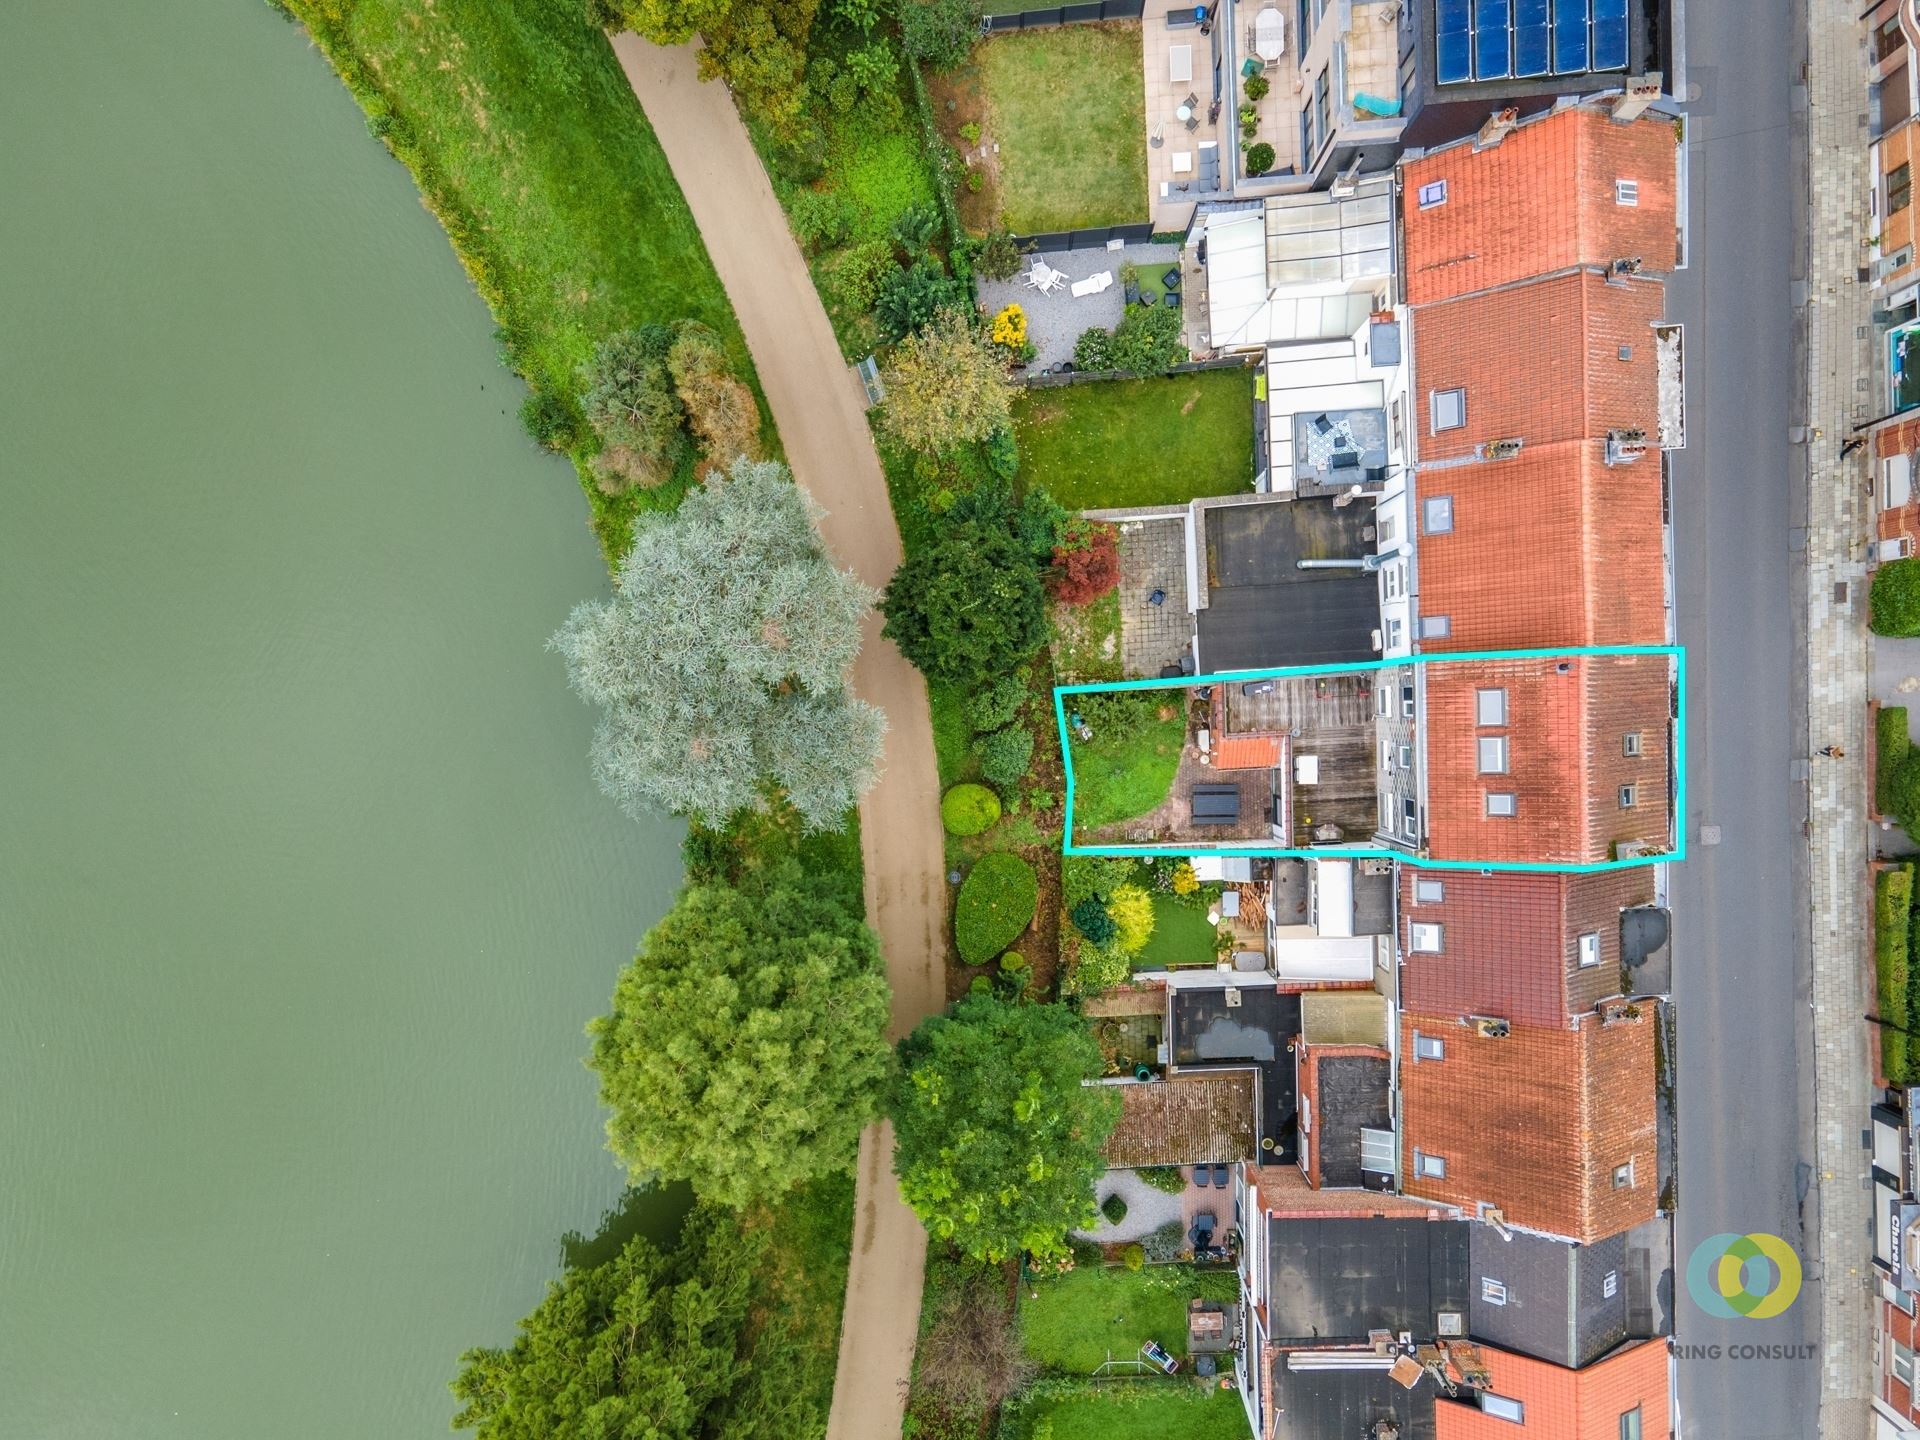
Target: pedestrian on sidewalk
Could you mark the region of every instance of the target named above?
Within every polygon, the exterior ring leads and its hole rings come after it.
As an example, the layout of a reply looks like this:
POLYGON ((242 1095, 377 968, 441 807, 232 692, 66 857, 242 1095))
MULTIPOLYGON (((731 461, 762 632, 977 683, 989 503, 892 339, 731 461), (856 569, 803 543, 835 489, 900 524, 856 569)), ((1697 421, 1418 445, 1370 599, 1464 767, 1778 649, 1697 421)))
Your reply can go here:
POLYGON ((1845 752, 1840 746, 1828 745, 1815 753, 1819 756, 1833 758, 1844 758, 1845 752))

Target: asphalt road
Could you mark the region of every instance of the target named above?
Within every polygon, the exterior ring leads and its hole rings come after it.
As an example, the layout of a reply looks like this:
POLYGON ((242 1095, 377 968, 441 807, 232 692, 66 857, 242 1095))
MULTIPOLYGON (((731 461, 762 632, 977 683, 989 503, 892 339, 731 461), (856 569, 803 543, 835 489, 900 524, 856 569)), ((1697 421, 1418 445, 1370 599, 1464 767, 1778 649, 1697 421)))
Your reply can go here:
MULTIPOLYGON (((1799 393, 1790 283, 1795 233, 1806 228, 1805 204, 1793 162, 1789 107, 1802 23, 1783 0, 1688 0, 1686 10, 1691 166, 1690 265, 1668 284, 1669 316, 1686 324, 1688 444, 1672 468, 1678 637, 1689 653, 1689 860, 1673 870, 1674 988, 1678 1021, 1679 1201, 1676 1252, 1676 1338, 1683 1347, 1817 1342, 1818 1285, 1775 1321, 1715 1320, 1686 1296, 1685 1265, 1695 1245, 1715 1233, 1772 1231, 1808 1255, 1800 1194, 1813 1154, 1803 786, 1794 767, 1806 758, 1797 532, 1805 506, 1789 468, 1788 435, 1799 393), (1721 828, 1719 845, 1700 844, 1703 823, 1721 828)), ((1688 1440, 1806 1440, 1817 1432, 1818 1360, 1689 1358, 1677 1361, 1681 1425, 1688 1440)))

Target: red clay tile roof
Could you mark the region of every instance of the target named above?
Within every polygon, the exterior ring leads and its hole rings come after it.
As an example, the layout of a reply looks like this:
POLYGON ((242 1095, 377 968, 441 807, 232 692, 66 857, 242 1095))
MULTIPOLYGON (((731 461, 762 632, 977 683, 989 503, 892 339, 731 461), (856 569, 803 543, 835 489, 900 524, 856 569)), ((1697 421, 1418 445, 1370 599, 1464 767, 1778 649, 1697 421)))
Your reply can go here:
POLYGON ((1454 1016, 1406 1013, 1402 1020, 1402 1149, 1406 1194, 1459 1206, 1470 1213, 1478 1202, 1498 1206, 1509 1224, 1591 1244, 1632 1227, 1656 1214, 1657 1176, 1653 1012, 1647 1004, 1636 1018, 1607 1023, 1591 1014, 1575 1030, 1513 1025, 1506 1037, 1486 1038, 1454 1016), (1443 1041, 1444 1059, 1414 1060, 1414 1032, 1443 1041), (1414 1152, 1443 1159, 1444 1178, 1421 1177, 1414 1152), (1615 1188, 1614 1169, 1631 1162, 1632 1183, 1615 1188))
POLYGON ((1223 770, 1272 769, 1281 763, 1283 752, 1282 737, 1276 732, 1252 732, 1222 736, 1217 742, 1214 751, 1214 768, 1223 770))
POLYGON ((1243 1160, 1253 1157, 1255 1093, 1252 1073, 1242 1072, 1116 1086, 1123 1101, 1120 1120, 1103 1148, 1109 1167, 1129 1168, 1243 1160))
POLYGON ((1661 318, 1665 286, 1651 279, 1611 283, 1591 272, 1572 272, 1418 308, 1412 323, 1421 463, 1474 454, 1475 446, 1495 439, 1520 438, 1530 447, 1564 440, 1604 436, 1609 429, 1639 428, 1653 435, 1658 429, 1658 377, 1652 325, 1661 318), (1433 391, 1465 390, 1465 426, 1434 432, 1429 407, 1433 391))
POLYGON ((1558 875, 1516 872, 1430 874, 1402 866, 1400 876, 1401 1003, 1408 1011, 1444 1017, 1491 1016, 1526 1025, 1559 1027, 1620 989, 1620 911, 1654 900, 1652 872, 1646 868, 1584 875, 1558 875), (1440 925, 1442 950, 1437 954, 1411 951, 1409 931, 1413 923, 1440 925), (1583 967, 1579 963, 1580 936, 1599 935, 1599 963, 1583 967), (1422 903, 1416 881, 1441 887, 1439 901, 1422 903))
POLYGON ((1617 125, 1602 108, 1571 107, 1520 127, 1493 147, 1477 150, 1463 142, 1405 164, 1403 202, 1408 299, 1418 305, 1576 266, 1603 266, 1620 257, 1639 257, 1653 272, 1672 270, 1679 256, 1675 207, 1677 140, 1672 119, 1652 115, 1617 125), (1445 180, 1446 201, 1422 210, 1417 201, 1422 186, 1445 180), (1616 204, 1615 180, 1628 179, 1637 183, 1637 204, 1616 204))
POLYGON ((1434 858, 1490 862, 1589 863, 1614 859, 1617 844, 1637 840, 1663 849, 1669 842, 1667 785, 1669 666, 1665 656, 1587 657, 1464 661, 1424 666, 1428 851, 1434 858), (1477 691, 1506 691, 1506 725, 1488 728, 1478 725, 1477 691), (1480 774, 1478 744, 1481 737, 1507 738, 1506 771, 1480 774), (1488 815, 1489 794, 1516 796, 1513 816, 1488 815), (1637 789, 1633 808, 1620 806, 1619 789, 1631 782, 1637 789), (1625 736, 1640 736, 1638 756, 1625 755, 1625 736))
POLYGON ((1311 1188, 1295 1164, 1264 1164, 1248 1170, 1248 1179, 1257 1189, 1257 1209, 1275 1218, 1306 1218, 1330 1215, 1339 1216, 1447 1219, 1456 1218, 1451 1210, 1413 1197, 1359 1189, 1318 1190, 1311 1188))
POLYGON ((1603 441, 1590 440, 1527 448, 1513 460, 1467 464, 1420 474, 1421 495, 1452 499, 1452 532, 1421 536, 1418 553, 1421 614, 1448 617, 1449 635, 1420 641, 1423 652, 1624 644, 1658 644, 1666 640, 1660 474, 1657 456, 1610 468, 1602 462, 1603 441))
POLYGON ((1524 1419, 1518 1424, 1483 1413, 1476 1405, 1439 1400, 1436 1407, 1436 1440, 1621 1440, 1620 1417, 1639 1406, 1643 1440, 1670 1440, 1668 1351, 1664 1340, 1647 1340, 1576 1371, 1482 1344, 1480 1352, 1491 1373, 1492 1392, 1522 1402, 1524 1419))

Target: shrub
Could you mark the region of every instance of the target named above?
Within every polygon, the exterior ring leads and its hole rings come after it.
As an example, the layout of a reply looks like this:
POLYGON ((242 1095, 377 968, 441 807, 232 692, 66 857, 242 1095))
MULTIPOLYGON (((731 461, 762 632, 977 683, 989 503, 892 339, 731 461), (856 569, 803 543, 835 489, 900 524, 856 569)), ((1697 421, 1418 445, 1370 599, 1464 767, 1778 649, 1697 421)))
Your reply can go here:
POLYGON ((1110 355, 1112 366, 1140 376, 1161 375, 1188 357, 1179 337, 1182 320, 1179 309, 1156 305, 1152 307, 1131 307, 1113 334, 1110 355))
POLYGON ((1100 371, 1113 368, 1113 333, 1102 327, 1091 327, 1081 333, 1075 342, 1074 361, 1077 370, 1100 371))
POLYGON ((959 134, 970 145, 978 143, 981 135, 981 130, 978 123, 969 121, 962 124, 959 128, 959 134))
POLYGON ((1003 426, 989 434, 984 444, 984 455, 989 470, 997 477, 1004 480, 1011 480, 1018 474, 1020 459, 1018 444, 1011 428, 1003 426))
POLYGON ((523 401, 519 412, 523 426, 531 437, 546 450, 564 454, 578 442, 578 422, 572 410, 563 398, 553 392, 536 390, 529 393, 523 401))
POLYGON ((1920 556, 1886 562, 1875 572, 1870 591, 1870 627, 1876 634, 1906 636, 1920 635, 1920 556))
POLYGON ((1137 884, 1127 883, 1115 887, 1106 898, 1107 911, 1115 926, 1113 947, 1128 954, 1136 953, 1146 945, 1154 930, 1154 917, 1151 895, 1137 884))
POLYGON ((1146 1259, 1156 1263, 1167 1263, 1180 1260, 1187 1251, 1187 1236, 1184 1224, 1181 1220, 1171 1220, 1159 1227, 1143 1239, 1142 1246, 1146 1259))
POLYGON ((909 207, 896 217, 890 229, 891 239, 905 262, 910 263, 928 253, 932 248, 939 233, 939 219, 931 209, 916 205, 909 207))
POLYGON ((981 0, 902 0, 898 10, 902 42, 909 56, 937 70, 948 70, 966 59, 979 35, 982 12, 981 0))
POLYGON ((949 789, 941 801, 942 824, 948 833, 958 836, 971 836, 985 831, 1001 817, 1001 804, 995 792, 981 784, 962 783, 949 789))
MULTIPOLYGON (((1913 871, 1905 866, 1880 872, 1876 879, 1875 908, 1875 946, 1878 1012, 1882 1020, 1905 1027, 1909 1011, 1910 931, 1913 871)), ((1899 1030, 1881 1026, 1882 1067, 1886 1079, 1893 1085, 1908 1083, 1907 1036, 1899 1030)))
POLYGON ((1126 1269, 1130 1271, 1139 1271, 1145 1263, 1145 1251, 1141 1243, 1131 1243, 1126 1246, 1122 1252, 1122 1260, 1126 1269))
POLYGON ((1014 721, 1027 695, 1025 683, 1019 675, 1002 677, 989 683, 969 697, 966 703, 967 718, 975 734, 998 730, 1014 721))
POLYGON ((1254 176, 1266 174, 1272 167, 1276 158, 1274 147, 1269 143, 1263 141, 1252 145, 1245 154, 1248 173, 1254 176))
POLYGON ((1184 897, 1196 893, 1200 887, 1200 882, 1190 860, 1182 859, 1177 862, 1171 873, 1171 890, 1176 897, 1184 897))
POLYGON ((990 338, 995 344, 1017 351, 1027 343, 1028 327, 1025 311, 1018 302, 1011 302, 994 315, 991 325, 990 338))
POLYGON ((723 466, 742 456, 753 457, 757 452, 758 413, 751 392, 731 372, 730 364, 717 334, 699 322, 685 322, 679 329, 666 361, 679 399, 685 407, 688 425, 699 442, 705 459, 723 466))
POLYGON ((1048 578, 1049 593, 1060 603, 1075 607, 1087 605, 1115 588, 1120 577, 1116 530, 1110 524, 1073 521, 1053 555, 1053 567, 1048 578))
POLYGON ((833 285, 839 299, 849 308, 862 313, 873 310, 887 281, 898 269, 889 245, 884 240, 869 240, 850 247, 839 260, 833 274, 833 285))
POLYGON ((977 194, 983 188, 984 180, 982 172, 977 169, 970 167, 966 170, 964 183, 969 193, 977 194))
POLYGON ((1892 814, 1895 778, 1913 748, 1908 738, 1908 711, 1904 706, 1882 706, 1876 714, 1875 808, 1881 815, 1892 814))
POLYGON ((857 217, 856 205, 843 191, 829 188, 824 190, 808 189, 798 192, 789 208, 791 225, 803 248, 811 252, 834 247, 844 243, 851 233, 857 217))
POLYGON ((1891 805, 1890 812, 1911 837, 1920 829, 1920 749, 1911 748, 1893 775, 1890 795, 1891 805))
POLYGON ((1110 1225, 1119 1225, 1128 1213, 1127 1203, 1121 1195, 1116 1192, 1108 1195, 1100 1206, 1101 1213, 1110 1225))
POLYGON ((1265 97, 1270 91, 1270 83, 1264 75, 1256 74, 1247 78, 1243 87, 1247 98, 1251 101, 1257 101, 1265 97))
POLYGON ((1098 896, 1088 896, 1075 904, 1070 912, 1070 918, 1076 929, 1094 946, 1104 946, 1113 939, 1117 928, 1104 903, 1098 896))
POLYGON ((1006 280, 1012 278, 1021 268, 1022 253, 1018 244, 1010 233, 1002 229, 997 229, 986 236, 982 242, 973 263, 976 271, 989 280, 1006 280))
POLYGON ((1024 777, 1032 758, 1034 743, 1031 732, 1020 726, 1009 726, 976 739, 974 747, 980 761, 982 773, 988 781, 1003 786, 1014 786, 1024 777))
POLYGON ((1107 745, 1115 745, 1135 737, 1157 721, 1160 707, 1179 699, 1181 692, 1173 692, 1171 698, 1151 691, 1099 691, 1083 693, 1077 697, 1077 711, 1096 738, 1107 745))
POLYGON ((1113 943, 1105 946, 1083 947, 1070 974, 1068 989, 1070 993, 1083 994, 1100 992, 1125 983, 1131 976, 1130 954, 1113 943))
POLYGON ((896 342, 925 328, 943 310, 966 312, 972 303, 969 287, 945 273, 935 262, 922 257, 909 268, 896 270, 884 279, 873 311, 888 340, 896 342))
POLYGON ((1030 925, 1037 900, 1037 879, 1031 866, 1022 857, 1006 852, 993 852, 979 859, 967 877, 957 897, 954 927, 956 946, 965 964, 984 964, 1003 951, 1030 925))
POLYGON ((1170 1194, 1183 1194, 1188 1187, 1187 1177, 1179 1166, 1154 1166, 1141 1168, 1135 1172, 1138 1177, 1154 1188, 1170 1194))

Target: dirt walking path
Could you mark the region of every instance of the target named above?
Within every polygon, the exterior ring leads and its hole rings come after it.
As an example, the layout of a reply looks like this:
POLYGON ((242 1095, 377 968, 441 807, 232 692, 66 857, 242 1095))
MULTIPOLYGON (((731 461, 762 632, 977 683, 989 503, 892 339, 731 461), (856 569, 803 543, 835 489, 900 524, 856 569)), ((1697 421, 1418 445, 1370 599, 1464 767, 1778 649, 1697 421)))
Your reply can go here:
MULTIPOLYGON (((832 554, 876 588, 884 585, 901 559, 901 546, 857 381, 846 365, 779 204, 723 84, 697 81, 693 47, 660 48, 624 33, 613 47, 668 157, 742 327, 796 478, 828 512, 821 529, 832 554)), ((879 934, 892 988, 892 1032, 897 1039, 944 1005, 945 863, 928 701, 922 678, 879 633, 874 616, 854 669, 855 690, 889 717, 884 772, 860 807, 868 917, 879 934)), ((923 1229, 899 1198, 891 1169, 892 1130, 878 1123, 863 1134, 859 1154, 853 1250, 828 1440, 898 1440, 918 1323, 926 1241, 923 1229)))

